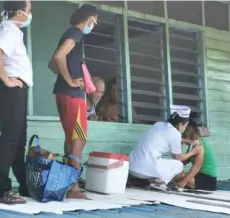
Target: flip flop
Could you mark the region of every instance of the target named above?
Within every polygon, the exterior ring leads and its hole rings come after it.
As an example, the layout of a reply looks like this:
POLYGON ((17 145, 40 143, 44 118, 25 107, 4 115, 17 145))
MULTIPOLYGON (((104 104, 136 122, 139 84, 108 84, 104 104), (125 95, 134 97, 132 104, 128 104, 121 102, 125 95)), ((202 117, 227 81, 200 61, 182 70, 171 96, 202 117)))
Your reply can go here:
POLYGON ((152 183, 148 186, 151 188, 161 191, 168 191, 168 188, 166 184, 164 183, 158 183, 154 182, 156 183, 152 183))

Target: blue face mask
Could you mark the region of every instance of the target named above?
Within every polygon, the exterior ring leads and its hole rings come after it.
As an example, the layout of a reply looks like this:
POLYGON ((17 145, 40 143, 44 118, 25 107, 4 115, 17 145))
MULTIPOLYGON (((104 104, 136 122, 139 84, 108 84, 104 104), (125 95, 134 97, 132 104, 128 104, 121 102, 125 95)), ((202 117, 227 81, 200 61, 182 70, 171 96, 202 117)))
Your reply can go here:
POLYGON ((94 24, 92 23, 90 26, 86 24, 86 25, 83 30, 83 33, 86 35, 90 33, 93 29, 94 28, 94 24))

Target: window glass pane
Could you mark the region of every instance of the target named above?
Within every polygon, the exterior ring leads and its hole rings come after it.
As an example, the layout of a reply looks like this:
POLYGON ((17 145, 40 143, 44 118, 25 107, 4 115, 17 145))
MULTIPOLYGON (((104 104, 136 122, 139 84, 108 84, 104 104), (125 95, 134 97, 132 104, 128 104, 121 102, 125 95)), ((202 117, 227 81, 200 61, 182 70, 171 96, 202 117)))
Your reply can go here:
POLYGON ((199 38, 199 33, 186 32, 178 29, 170 28, 169 32, 170 36, 170 43, 171 65, 172 80, 173 102, 174 104, 185 105, 190 106, 192 110, 191 117, 196 118, 200 121, 203 121, 204 104, 203 93, 204 89, 203 78, 203 72, 201 72, 202 67, 201 58, 200 42, 199 38))
POLYGON ((163 1, 128 1, 128 8, 129 10, 138 12, 147 14, 154 15, 162 17, 164 17, 164 6, 163 1))
POLYGON ((167 1, 168 14, 169 18, 190 23, 202 25, 202 15, 201 2, 199 1, 167 1))
POLYGON ((128 24, 129 28, 129 33, 130 65, 131 75, 132 101, 134 122, 139 123, 144 123, 151 124, 159 120, 164 120, 166 117, 166 100, 165 87, 164 64, 162 26, 158 24, 149 24, 139 21, 135 21, 130 19, 128 24))
POLYGON ((229 13, 228 6, 230 6, 226 3, 217 2, 213 1, 205 1, 205 22, 206 26, 207 26, 222 30, 229 30, 229 13))
POLYGON ((92 3, 97 4, 102 4, 115 7, 120 7, 124 8, 124 1, 92 1, 92 3))

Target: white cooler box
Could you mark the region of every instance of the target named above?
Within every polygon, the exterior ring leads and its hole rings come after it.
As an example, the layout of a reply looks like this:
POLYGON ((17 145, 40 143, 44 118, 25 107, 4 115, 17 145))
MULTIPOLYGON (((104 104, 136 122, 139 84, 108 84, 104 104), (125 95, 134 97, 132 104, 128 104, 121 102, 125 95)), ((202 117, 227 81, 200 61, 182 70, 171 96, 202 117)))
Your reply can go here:
POLYGON ((86 167, 86 184, 85 186, 86 190, 107 194, 124 194, 128 177, 129 169, 129 157, 125 155, 112 153, 95 152, 90 153, 88 161, 85 163, 86 167))

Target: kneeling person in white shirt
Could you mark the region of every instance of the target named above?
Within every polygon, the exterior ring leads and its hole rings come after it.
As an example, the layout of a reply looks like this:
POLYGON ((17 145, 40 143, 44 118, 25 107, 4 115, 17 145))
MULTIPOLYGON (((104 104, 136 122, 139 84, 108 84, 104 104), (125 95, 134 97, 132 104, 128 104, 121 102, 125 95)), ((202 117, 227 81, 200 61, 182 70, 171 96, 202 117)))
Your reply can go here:
POLYGON ((186 154, 182 154, 181 143, 181 135, 184 131, 186 129, 191 111, 189 107, 185 106, 177 106, 175 105, 171 107, 171 115, 167 122, 156 122, 140 139, 138 143, 133 150, 130 155, 130 175, 136 178, 150 181, 150 186, 162 190, 167 190, 167 184, 176 176, 180 174, 183 170, 183 166, 182 161, 186 160, 197 153, 196 148, 195 148, 186 154), (162 157, 165 155, 169 153, 172 155, 174 159, 168 159, 162 157))

